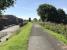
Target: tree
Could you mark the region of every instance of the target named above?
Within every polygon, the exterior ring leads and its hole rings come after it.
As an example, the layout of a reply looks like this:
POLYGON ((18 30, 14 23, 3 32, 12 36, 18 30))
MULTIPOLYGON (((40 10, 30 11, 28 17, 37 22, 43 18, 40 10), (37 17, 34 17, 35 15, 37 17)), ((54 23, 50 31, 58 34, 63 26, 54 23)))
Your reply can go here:
POLYGON ((29 22, 31 22, 31 18, 29 18, 29 22))
POLYGON ((59 9, 57 10, 58 16, 58 17, 57 21, 61 23, 65 21, 64 20, 66 17, 65 13, 63 9, 59 9))
POLYGON ((67 24, 67 15, 66 13, 64 20, 64 24, 67 24))
POLYGON ((42 20, 43 22, 44 20, 53 21, 53 22, 57 19, 55 19, 57 16, 57 11, 55 7, 51 5, 47 4, 41 4, 37 10, 38 14, 42 20))
POLYGON ((14 6, 14 4, 16 0, 0 0, 0 15, 1 15, 3 10, 6 9, 11 6, 14 6))
POLYGON ((37 18, 34 18, 33 21, 37 22, 37 18))
POLYGON ((23 26, 23 19, 19 18, 18 19, 18 24, 21 26, 23 26))
POLYGON ((14 5, 15 1, 16 0, 0 0, 0 10, 2 10, 6 9, 6 8, 14 5))
POLYGON ((2 11, 12 6, 14 6, 14 4, 16 0, 0 0, 0 30, 4 29, 3 28, 3 22, 6 22, 4 21, 5 19, 3 18, 2 11))
POLYGON ((40 22, 41 22, 41 19, 37 20, 40 22))
POLYGON ((3 25, 7 24, 5 25, 8 25, 6 26, 14 24, 18 24, 18 18, 16 16, 12 15, 2 15, 6 18, 3 25))

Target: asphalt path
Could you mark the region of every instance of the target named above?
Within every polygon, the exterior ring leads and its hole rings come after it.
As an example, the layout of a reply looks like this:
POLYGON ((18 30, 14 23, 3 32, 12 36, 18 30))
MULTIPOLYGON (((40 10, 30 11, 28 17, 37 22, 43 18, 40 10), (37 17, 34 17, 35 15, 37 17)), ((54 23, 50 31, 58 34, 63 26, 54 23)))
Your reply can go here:
POLYGON ((48 32, 43 30, 40 25, 36 24, 33 24, 33 25, 30 38, 29 41, 28 50, 67 50, 67 49, 64 49, 63 44, 56 39, 50 35, 49 34, 48 32))

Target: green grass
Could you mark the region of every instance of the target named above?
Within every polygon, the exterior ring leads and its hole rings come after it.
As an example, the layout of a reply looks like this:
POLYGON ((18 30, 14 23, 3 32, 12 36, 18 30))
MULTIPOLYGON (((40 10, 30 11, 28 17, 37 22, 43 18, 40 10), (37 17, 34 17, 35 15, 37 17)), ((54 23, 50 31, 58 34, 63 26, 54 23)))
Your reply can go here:
POLYGON ((19 34, 18 34, 14 36, 6 42, 5 43, 5 44, 0 46, 0 50, 27 50, 28 46, 28 42, 30 33, 31 32, 32 24, 33 23, 28 23, 27 25, 23 26, 20 30, 19 34))
POLYGON ((62 35, 55 32, 51 31, 47 29, 43 29, 55 38, 64 43, 65 44, 67 44, 67 42, 66 38, 62 35))

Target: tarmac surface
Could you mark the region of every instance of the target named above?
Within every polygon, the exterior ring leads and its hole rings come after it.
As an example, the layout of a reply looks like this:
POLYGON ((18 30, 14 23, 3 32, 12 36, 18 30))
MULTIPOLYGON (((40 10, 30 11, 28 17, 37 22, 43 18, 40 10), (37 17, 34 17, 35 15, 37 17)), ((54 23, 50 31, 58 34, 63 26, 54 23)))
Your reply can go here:
POLYGON ((64 45, 50 35, 49 34, 49 33, 43 30, 40 25, 36 24, 33 24, 33 25, 30 38, 29 41, 28 50, 63 50, 67 50, 67 49, 64 49, 62 46, 64 45))

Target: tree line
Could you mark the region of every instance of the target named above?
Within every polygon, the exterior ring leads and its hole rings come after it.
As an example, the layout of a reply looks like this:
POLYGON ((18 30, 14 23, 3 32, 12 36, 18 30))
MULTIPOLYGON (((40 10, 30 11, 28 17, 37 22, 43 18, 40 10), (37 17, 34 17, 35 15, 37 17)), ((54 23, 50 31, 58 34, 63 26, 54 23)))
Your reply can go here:
POLYGON ((2 30, 5 26, 14 25, 18 25, 22 26, 26 24, 27 22, 27 20, 24 20, 13 15, 3 15, 2 11, 6 10, 6 9, 11 7, 12 6, 13 7, 16 1, 17 0, 0 0, 0 30, 2 30))
POLYGON ((26 23, 22 23, 25 22, 24 20, 13 15, 0 15, 1 19, 0 20, 0 30, 2 30, 5 26, 14 25, 18 25, 22 26, 26 23))
POLYGON ((67 24, 67 15, 64 10, 60 8, 58 10, 55 6, 48 4, 42 4, 38 7, 37 12, 43 22, 46 21, 48 21, 56 23, 60 23, 67 24))

